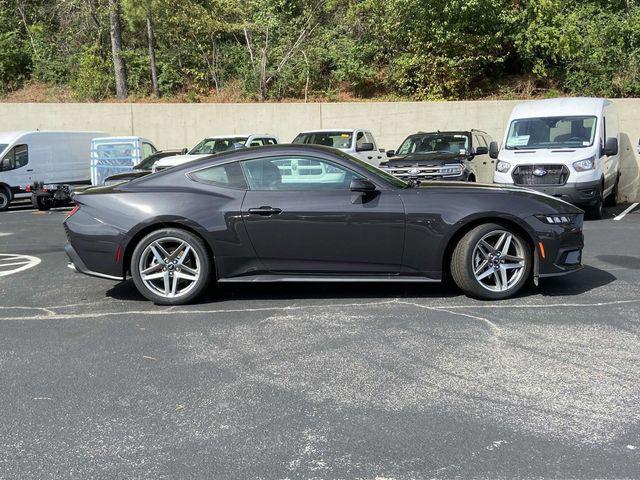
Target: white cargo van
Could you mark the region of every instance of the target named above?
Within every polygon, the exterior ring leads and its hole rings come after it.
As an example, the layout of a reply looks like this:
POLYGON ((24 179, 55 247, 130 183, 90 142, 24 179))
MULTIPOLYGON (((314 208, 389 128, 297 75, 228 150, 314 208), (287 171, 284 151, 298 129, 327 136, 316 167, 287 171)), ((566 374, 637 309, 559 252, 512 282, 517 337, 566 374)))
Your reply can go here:
POLYGON ((90 185, 90 164, 89 157, 92 138, 105 136, 105 132, 64 132, 42 131, 25 131, 21 132, 0 132, 0 211, 6 210, 13 198, 18 198, 31 196, 34 203, 38 208, 47 209, 56 204, 69 201, 71 192, 76 185, 90 185))
POLYGON ((617 112, 611 101, 599 98, 560 98, 526 102, 516 105, 512 112, 504 137, 502 148, 498 151, 497 144, 493 143, 490 149, 491 158, 497 158, 494 182, 500 184, 514 184, 537 190, 585 208, 593 218, 602 218, 604 201, 615 205, 620 175, 618 147, 619 141, 619 125, 617 112))
POLYGON ((91 145, 91 179, 92 185, 96 186, 103 185, 106 178, 113 175, 124 173, 132 171, 134 166, 138 164, 148 157, 157 152, 157 148, 150 140, 137 136, 121 136, 119 137, 109 137, 93 138, 91 145))

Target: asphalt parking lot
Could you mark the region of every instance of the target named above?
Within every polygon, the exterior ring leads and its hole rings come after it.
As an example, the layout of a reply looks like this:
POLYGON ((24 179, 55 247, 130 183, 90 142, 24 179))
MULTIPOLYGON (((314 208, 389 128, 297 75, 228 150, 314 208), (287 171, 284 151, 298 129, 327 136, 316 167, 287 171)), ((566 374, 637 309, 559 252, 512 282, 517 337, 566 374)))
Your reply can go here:
POLYGON ((0 478, 261 478, 384 479, 478 477, 493 478, 639 478, 640 462, 640 207, 618 221, 612 220, 625 206, 609 211, 606 220, 585 223, 585 268, 572 276, 547 280, 515 299, 493 303, 470 300, 451 287, 425 285, 249 285, 213 289, 200 303, 183 307, 157 307, 141 298, 130 281, 119 284, 76 274, 66 267, 62 209, 42 214, 20 204, 0 216, 0 254, 18 257, 0 256, 0 478))

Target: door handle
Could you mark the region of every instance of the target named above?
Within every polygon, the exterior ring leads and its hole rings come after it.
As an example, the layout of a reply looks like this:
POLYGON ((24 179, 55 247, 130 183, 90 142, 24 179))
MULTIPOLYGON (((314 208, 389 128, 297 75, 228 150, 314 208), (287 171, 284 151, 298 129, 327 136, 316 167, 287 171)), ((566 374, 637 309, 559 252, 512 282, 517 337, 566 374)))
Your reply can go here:
POLYGON ((247 209, 250 214, 265 216, 269 216, 276 215, 282 212, 282 210, 278 208, 274 208, 269 206, 262 206, 260 207, 247 209))
POLYGON ((33 169, 28 169, 25 171, 29 172, 33 172, 33 169))

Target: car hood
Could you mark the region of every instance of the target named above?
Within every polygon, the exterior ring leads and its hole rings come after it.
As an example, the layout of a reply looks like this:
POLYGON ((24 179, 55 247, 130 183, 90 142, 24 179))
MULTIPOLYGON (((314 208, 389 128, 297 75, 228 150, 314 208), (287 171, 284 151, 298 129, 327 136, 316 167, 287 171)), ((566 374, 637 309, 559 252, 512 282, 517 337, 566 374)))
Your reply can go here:
MULTIPOLYGON (((565 201, 538 191, 521 187, 510 185, 483 184, 468 182, 452 182, 429 181, 423 182, 414 188, 407 189, 402 191, 408 193, 412 190, 418 194, 426 193, 427 191, 440 190, 450 192, 455 191, 456 194, 463 195, 482 193, 493 194, 516 195, 529 198, 542 203, 553 209, 558 213, 572 214, 583 213, 581 209, 565 201)), ((508 202, 508 198, 505 198, 505 202, 508 202)))
POLYGON ((403 156, 395 156, 382 163, 391 166, 414 166, 437 165, 452 163, 460 163, 467 157, 464 155, 459 153, 443 152, 434 152, 432 153, 415 153, 403 156))

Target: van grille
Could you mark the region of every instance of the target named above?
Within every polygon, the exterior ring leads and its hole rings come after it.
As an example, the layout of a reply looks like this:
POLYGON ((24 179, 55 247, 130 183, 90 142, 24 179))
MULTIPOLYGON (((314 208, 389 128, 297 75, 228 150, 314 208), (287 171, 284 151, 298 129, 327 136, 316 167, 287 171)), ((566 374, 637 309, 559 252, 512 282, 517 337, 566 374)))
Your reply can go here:
POLYGON ((567 167, 563 165, 520 165, 515 168, 512 174, 515 185, 564 185, 567 181, 570 173, 567 167))

